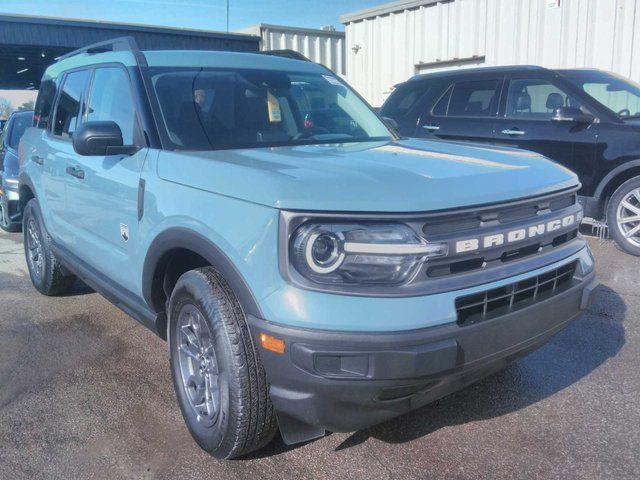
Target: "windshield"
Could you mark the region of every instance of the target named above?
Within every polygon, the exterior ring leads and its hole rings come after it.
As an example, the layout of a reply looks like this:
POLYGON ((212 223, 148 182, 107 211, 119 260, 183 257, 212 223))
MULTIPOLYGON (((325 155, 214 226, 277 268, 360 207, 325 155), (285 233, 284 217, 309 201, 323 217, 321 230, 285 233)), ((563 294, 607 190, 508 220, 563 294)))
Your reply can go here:
POLYGON ((569 71, 563 72, 568 79, 577 86, 582 89, 589 95, 618 115, 621 119, 630 118, 640 118, 640 85, 624 78, 607 72, 584 70, 586 71, 569 71))
POLYGON ((175 149, 204 150, 265 147, 270 146, 375 141, 392 139, 389 130, 360 98, 333 75, 247 69, 241 70, 161 68, 151 68, 150 76, 168 138, 175 149))

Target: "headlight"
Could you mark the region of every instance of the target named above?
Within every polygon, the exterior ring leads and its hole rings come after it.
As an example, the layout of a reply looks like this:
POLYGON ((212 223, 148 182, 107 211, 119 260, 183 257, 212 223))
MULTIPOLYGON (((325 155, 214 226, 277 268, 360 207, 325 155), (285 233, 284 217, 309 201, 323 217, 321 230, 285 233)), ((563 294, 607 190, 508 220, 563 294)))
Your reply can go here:
POLYGON ((408 226, 400 223, 305 223, 296 229, 292 236, 290 246, 290 257, 294 268, 307 279, 320 284, 398 285, 412 278, 421 264, 429 258, 447 254, 447 243, 428 243, 420 237, 408 226))

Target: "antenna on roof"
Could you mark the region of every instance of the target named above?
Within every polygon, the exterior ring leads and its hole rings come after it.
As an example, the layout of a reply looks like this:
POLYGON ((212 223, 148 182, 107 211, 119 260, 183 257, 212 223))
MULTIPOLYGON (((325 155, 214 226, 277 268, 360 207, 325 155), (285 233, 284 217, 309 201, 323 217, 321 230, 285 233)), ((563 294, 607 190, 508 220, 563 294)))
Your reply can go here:
POLYGON ((226 32, 229 33, 229 8, 230 0, 227 0, 226 5, 226 32))

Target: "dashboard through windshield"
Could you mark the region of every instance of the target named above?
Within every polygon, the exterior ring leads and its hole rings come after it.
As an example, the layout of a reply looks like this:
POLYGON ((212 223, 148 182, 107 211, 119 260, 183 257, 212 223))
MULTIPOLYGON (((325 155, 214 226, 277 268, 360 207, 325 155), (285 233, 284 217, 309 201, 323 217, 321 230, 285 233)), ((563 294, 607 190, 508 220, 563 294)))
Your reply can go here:
POLYGON ((330 73, 316 74, 250 69, 237 70, 165 67, 150 69, 150 77, 168 139, 174 149, 187 150, 206 150, 266 147, 271 146, 379 141, 391 139, 391 134, 385 125, 355 93, 330 73))

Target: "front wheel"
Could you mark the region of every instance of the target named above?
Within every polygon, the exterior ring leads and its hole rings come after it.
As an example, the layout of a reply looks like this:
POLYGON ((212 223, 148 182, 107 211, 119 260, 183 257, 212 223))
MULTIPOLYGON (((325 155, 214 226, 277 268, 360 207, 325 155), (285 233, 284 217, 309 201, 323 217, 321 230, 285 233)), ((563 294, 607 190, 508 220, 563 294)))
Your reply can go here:
POLYGON ((201 447, 215 457, 225 459, 241 456, 265 446, 275 436, 277 425, 274 410, 269 397, 266 376, 258 354, 254 349, 244 314, 235 295, 222 276, 211 267, 190 271, 181 276, 174 289, 169 304, 169 337, 170 359, 174 387, 183 417, 191 434, 201 447))
POLYGON ((34 286, 40 293, 50 296, 61 295, 69 292, 72 288, 76 281, 76 277, 69 272, 64 266, 59 263, 52 250, 52 240, 44 226, 39 205, 36 199, 31 199, 25 207, 23 214, 23 228, 25 255, 30 277, 34 286))
POLYGON ((625 182, 614 192, 609 201, 607 209, 607 220, 610 232, 613 238, 620 248, 633 255, 640 256, 640 177, 635 177, 625 182))

